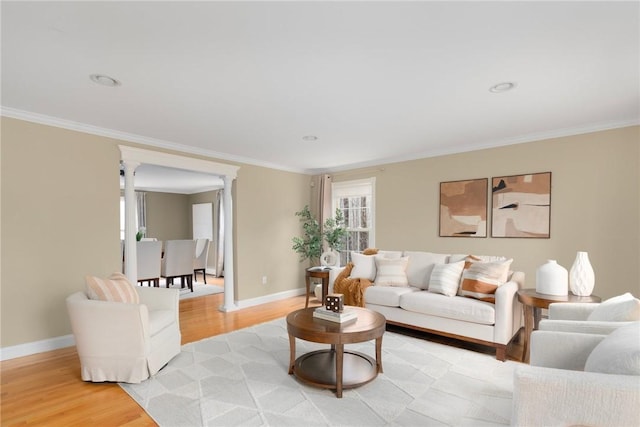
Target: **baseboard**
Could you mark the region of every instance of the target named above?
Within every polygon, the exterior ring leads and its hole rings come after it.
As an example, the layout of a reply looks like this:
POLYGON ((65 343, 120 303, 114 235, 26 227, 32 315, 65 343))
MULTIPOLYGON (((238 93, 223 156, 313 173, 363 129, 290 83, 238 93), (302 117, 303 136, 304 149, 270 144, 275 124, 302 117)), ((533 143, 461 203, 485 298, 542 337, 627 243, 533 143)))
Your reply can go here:
MULTIPOLYGON (((0 361, 2 361, 35 354, 67 347, 75 345, 74 338, 72 334, 13 346, 0 348, 0 361)), ((281 292, 245 300, 236 301, 237 309, 250 307, 262 304, 280 300, 304 294, 305 288, 300 288, 281 292)))
POLYGON ((238 309, 245 308, 258 305, 280 300, 297 296, 305 294, 305 289, 303 288, 296 289, 285 291, 279 293, 271 294, 260 297, 250 299, 242 300, 236 300, 235 302, 238 309))
POLYGON ((0 361, 2 361, 35 354, 67 347, 74 346, 75 342, 73 335, 69 335, 61 336, 43 340, 26 343, 7 347, 0 348, 0 361))

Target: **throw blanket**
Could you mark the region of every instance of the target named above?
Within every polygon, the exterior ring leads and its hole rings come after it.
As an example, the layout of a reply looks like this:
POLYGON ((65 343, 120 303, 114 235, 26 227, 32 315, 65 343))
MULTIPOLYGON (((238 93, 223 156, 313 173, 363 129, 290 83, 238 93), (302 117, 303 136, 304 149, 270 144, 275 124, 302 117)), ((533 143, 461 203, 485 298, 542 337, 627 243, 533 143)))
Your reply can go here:
MULTIPOLYGON (((349 262, 341 273, 336 278, 333 289, 334 293, 341 293, 344 297, 344 304, 361 307, 365 307, 364 297, 364 293, 367 287, 371 286, 371 281, 364 278, 351 278, 350 275, 354 266, 353 262, 349 262)), ((373 255, 377 253, 377 249, 367 249, 362 253, 365 255, 373 255)))

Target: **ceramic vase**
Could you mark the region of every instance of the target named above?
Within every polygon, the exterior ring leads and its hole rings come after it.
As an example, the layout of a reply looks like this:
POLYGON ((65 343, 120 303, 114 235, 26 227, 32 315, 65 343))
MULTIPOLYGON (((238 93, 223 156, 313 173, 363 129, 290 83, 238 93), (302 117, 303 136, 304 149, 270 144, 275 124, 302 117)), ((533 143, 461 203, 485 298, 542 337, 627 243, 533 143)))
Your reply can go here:
POLYGON ((580 296, 590 296, 593 291, 595 283, 595 278, 594 271, 589 260, 588 253, 586 252, 577 252, 576 258, 571 268, 569 276, 569 283, 571 292, 575 295, 580 296))
POLYGON ((327 267, 336 266, 340 266, 340 253, 336 251, 332 250, 328 250, 328 251, 323 252, 320 258, 321 264, 323 266, 327 267))
POLYGON ((556 260, 548 260, 545 264, 541 265, 536 271, 536 292, 542 294, 562 296, 568 295, 568 273, 567 269, 557 263, 556 260))

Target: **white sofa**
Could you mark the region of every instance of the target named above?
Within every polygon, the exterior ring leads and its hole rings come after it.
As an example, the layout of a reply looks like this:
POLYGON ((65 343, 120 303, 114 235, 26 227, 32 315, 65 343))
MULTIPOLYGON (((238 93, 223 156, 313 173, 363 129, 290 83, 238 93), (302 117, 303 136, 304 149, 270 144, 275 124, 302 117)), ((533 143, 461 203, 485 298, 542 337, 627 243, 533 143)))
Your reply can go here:
POLYGON ((614 427, 637 426, 640 415, 638 408, 640 401, 640 322, 630 322, 606 335, 575 332, 540 330, 534 331, 531 336, 531 365, 519 365, 515 371, 511 426, 610 426, 614 427))
MULTIPOLYGON (((518 334, 523 324, 522 306, 517 299, 517 291, 524 287, 524 272, 509 272, 506 283, 500 285, 495 293, 495 304, 458 295, 450 296, 428 291, 434 266, 462 261, 469 255, 465 254, 446 254, 412 251, 380 251, 378 256, 393 258, 400 257, 409 257, 406 271, 408 286, 378 286, 374 278, 373 285, 366 289, 364 296, 366 307, 385 315, 388 324, 419 330, 492 347, 496 349, 496 359, 505 361, 507 347, 518 334)), ((481 261, 494 262, 506 260, 502 257, 478 256, 481 261)))

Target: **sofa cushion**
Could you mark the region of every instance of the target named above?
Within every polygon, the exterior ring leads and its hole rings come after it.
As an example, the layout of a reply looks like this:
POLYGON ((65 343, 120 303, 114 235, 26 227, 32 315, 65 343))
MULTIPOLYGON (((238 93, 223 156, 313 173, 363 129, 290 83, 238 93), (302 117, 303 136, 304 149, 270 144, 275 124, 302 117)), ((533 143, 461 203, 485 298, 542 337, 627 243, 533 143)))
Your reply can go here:
POLYGON ((350 278, 363 278, 372 281, 375 279, 376 274, 375 259, 375 255, 365 255, 355 252, 351 252, 351 259, 354 265, 354 266, 350 274, 350 278))
POLYGON ((397 259, 402 257, 402 251, 397 251, 379 250, 377 254, 379 256, 384 258, 393 259, 397 259))
POLYGON ((117 272, 111 275, 106 279, 99 278, 94 276, 85 276, 86 288, 86 292, 89 299, 113 302, 117 302, 139 304, 139 296, 134 286, 132 285, 124 274, 117 272))
POLYGON ((409 260, 408 256, 395 259, 384 258, 379 255, 375 257, 376 269, 375 286, 400 286, 404 287, 409 286, 406 271, 409 260))
POLYGON ((410 260, 407 270, 407 277, 410 285, 426 290, 428 287, 433 267, 437 264, 443 264, 447 262, 448 254, 443 254, 415 251, 405 251, 403 256, 408 256, 410 260))
POLYGON ((421 291, 419 292, 407 293, 400 295, 400 307, 406 310, 441 317, 448 318, 482 324, 492 325, 495 324, 495 305, 490 303, 468 298, 454 297, 453 298, 427 291, 421 291))
POLYGON ((640 375, 640 322, 635 322, 617 329, 610 334, 595 347, 587 358, 584 370, 590 372, 596 372, 609 374, 630 375, 640 375))
POLYGON ((495 302, 495 293, 499 286, 506 283, 509 273, 509 267, 513 260, 487 262, 468 259, 465 263, 465 267, 462 274, 462 280, 460 290, 460 295, 471 298, 473 298, 488 302, 495 302))
POLYGON ((606 300, 597 306, 592 313, 588 316, 587 320, 592 321, 633 321, 640 320, 640 301, 630 293, 626 293, 606 300))
POLYGON ((431 275, 428 288, 429 292, 438 293, 451 297, 457 295, 460 285, 461 277, 465 264, 464 260, 459 262, 446 264, 438 264, 434 266, 431 275))
POLYGON ((419 292, 420 288, 410 287, 371 286, 369 286, 365 291, 364 299, 366 304, 373 304, 391 307, 400 307, 400 297, 405 294, 419 292))

